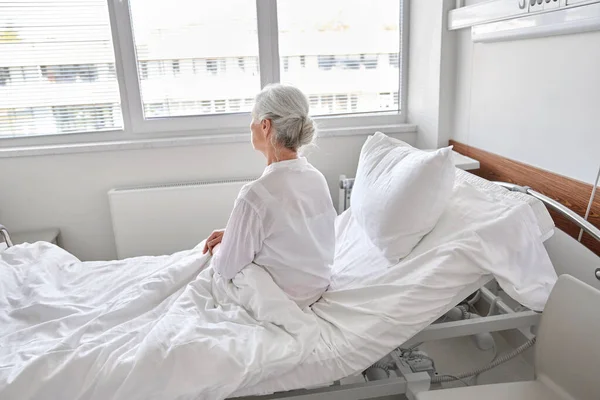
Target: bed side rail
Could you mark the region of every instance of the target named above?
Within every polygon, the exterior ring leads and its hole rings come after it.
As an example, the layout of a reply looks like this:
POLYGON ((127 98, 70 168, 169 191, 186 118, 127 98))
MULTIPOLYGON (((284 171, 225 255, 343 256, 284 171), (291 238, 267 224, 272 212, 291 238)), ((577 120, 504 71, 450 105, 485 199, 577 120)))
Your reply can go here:
POLYGON ((13 243, 11 239, 8 231, 4 226, 0 224, 0 234, 6 243, 8 248, 13 246, 13 243))
POLYGON ((574 212, 558 202, 540 193, 535 191, 529 187, 503 182, 493 182, 510 190, 527 194, 543 202, 546 206, 551 208, 559 213, 574 223, 599 242, 600 240, 600 229, 597 228, 589 222, 574 212))

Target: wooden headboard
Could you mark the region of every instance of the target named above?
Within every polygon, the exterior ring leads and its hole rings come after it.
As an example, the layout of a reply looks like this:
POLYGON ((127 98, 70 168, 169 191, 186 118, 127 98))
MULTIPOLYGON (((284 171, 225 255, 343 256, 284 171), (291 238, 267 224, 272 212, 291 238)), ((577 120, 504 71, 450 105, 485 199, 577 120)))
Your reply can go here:
MULTIPOLYGON (((480 170, 470 171, 479 176, 492 181, 503 181, 529 187, 559 202, 583 217, 587 208, 593 187, 591 185, 519 162, 458 142, 450 140, 450 144, 454 146, 455 151, 480 161, 480 170)), ((551 210, 550 211, 557 227, 574 237, 578 237, 580 229, 565 218, 551 210)), ((588 220, 595 226, 600 228, 600 192, 594 200, 588 220)), ((600 256, 600 243, 585 233, 581 242, 600 256)))

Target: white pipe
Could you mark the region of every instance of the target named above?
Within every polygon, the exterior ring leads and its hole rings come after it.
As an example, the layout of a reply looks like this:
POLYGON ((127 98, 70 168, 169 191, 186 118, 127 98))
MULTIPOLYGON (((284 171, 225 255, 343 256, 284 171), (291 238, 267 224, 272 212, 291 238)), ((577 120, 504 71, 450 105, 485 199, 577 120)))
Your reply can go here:
MULTIPOLYGON (((588 220, 589 214, 590 214, 593 203, 598 185, 600 178, 600 168, 599 166, 598 174, 595 181, 592 191, 590 199, 584 218, 586 220, 588 220)), ((584 231, 585 230, 581 229, 579 234, 578 241, 581 242, 583 233, 584 231)))

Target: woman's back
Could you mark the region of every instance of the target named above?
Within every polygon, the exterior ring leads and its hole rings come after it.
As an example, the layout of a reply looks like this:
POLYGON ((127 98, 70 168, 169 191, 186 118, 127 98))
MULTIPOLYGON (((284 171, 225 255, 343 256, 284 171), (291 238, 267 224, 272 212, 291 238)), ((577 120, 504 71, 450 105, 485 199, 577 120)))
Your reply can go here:
POLYGON ((295 301, 302 306, 308 305, 317 300, 329 285, 330 267, 333 261, 335 244, 335 234, 334 223, 336 215, 325 179, 322 174, 308 163, 304 157, 298 159, 275 163, 268 167, 262 177, 248 186, 244 196, 256 209, 263 222, 264 241, 262 247, 256 255, 254 262, 266 268, 278 285, 295 301))

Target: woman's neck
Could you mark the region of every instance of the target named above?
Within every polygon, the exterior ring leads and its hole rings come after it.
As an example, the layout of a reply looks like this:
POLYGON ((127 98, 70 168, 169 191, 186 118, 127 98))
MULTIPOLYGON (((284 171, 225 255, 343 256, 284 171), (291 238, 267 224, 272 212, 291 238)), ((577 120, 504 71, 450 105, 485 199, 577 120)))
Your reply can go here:
POLYGON ((270 165, 275 162, 297 159, 298 155, 296 151, 285 148, 280 148, 276 150, 268 151, 266 155, 267 161, 267 165, 270 165))

